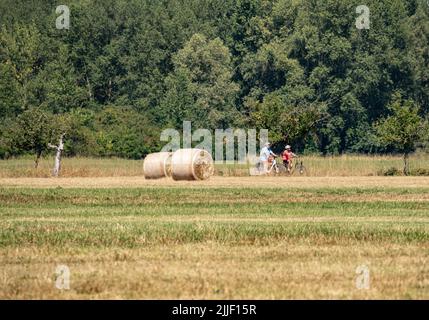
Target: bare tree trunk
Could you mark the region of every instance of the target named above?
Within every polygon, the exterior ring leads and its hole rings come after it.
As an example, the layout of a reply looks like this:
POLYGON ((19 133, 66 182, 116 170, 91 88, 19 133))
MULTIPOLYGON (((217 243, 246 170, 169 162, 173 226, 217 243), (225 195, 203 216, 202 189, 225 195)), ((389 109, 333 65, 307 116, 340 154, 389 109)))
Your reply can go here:
POLYGON ((42 151, 41 153, 41 151, 37 151, 36 156, 34 168, 37 169, 38 167, 41 156, 42 151))
POLYGON ((62 152, 64 148, 63 137, 64 139, 64 135, 63 133, 60 137, 58 146, 55 146, 50 144, 49 146, 52 148, 56 149, 56 154, 53 172, 53 176, 56 177, 58 177, 60 173, 61 167, 61 160, 62 152))
POLYGON ((404 157, 403 158, 404 162, 404 166, 403 171, 404 175, 407 176, 409 175, 409 155, 408 153, 404 153, 404 157))

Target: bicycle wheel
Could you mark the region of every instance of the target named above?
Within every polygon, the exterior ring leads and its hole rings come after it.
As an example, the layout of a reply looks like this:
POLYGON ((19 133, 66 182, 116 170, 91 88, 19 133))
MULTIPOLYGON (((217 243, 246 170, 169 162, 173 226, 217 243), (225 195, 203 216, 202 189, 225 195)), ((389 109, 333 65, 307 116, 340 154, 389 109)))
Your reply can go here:
POLYGON ((267 174, 271 176, 276 175, 277 171, 275 170, 277 170, 275 165, 270 165, 269 169, 268 170, 267 174))
POLYGON ((302 162, 303 161, 301 161, 297 169, 298 169, 298 173, 301 175, 307 174, 306 173, 306 169, 302 162))
POLYGON ((278 169, 278 174, 285 174, 287 171, 287 169, 283 164, 279 164, 277 165, 278 169))
POLYGON ((262 174, 264 169, 263 167, 263 163, 259 161, 254 165, 255 166, 249 167, 249 172, 251 176, 257 175, 261 175, 262 174))

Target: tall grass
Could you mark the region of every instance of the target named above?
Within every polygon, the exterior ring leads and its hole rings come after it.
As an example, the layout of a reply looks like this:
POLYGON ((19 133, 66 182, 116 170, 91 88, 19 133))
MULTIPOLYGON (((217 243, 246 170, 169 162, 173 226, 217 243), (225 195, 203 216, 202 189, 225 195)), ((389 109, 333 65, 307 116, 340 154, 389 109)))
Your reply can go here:
MULTIPOLYGON (((74 157, 72 158, 63 158, 61 173, 61 177, 105 177, 128 176, 139 176, 143 175, 143 160, 133 160, 117 158, 94 158, 74 157)), ((54 160, 50 158, 42 158, 37 169, 34 168, 34 160, 27 157, 7 160, 0 160, 0 178, 13 177, 52 177, 53 164, 54 160)))
MULTIPOLYGON (((343 155, 339 156, 303 156, 294 161, 302 161, 306 169, 304 174, 308 176, 370 176, 381 175, 389 169, 394 167, 401 173, 403 166, 403 158, 400 156, 386 155, 343 155)), ((216 170, 216 174, 223 176, 245 176, 249 175, 248 165, 217 165, 216 170)), ((418 153, 420 154, 415 154, 410 157, 410 170, 423 169, 429 171, 429 154, 418 153)))
MULTIPOLYGON (((362 176, 379 175, 390 168, 395 168, 402 172, 403 164, 403 159, 399 156, 380 156, 358 155, 344 155, 340 156, 325 157, 315 156, 307 156, 302 158, 307 169, 309 175, 320 176, 362 176)), ((413 170, 421 168, 425 169, 429 169, 429 155, 425 154, 415 154, 410 159, 410 170, 413 170)))
MULTIPOLYGON (((326 157, 318 156, 304 156, 299 160, 302 160, 306 168, 305 175, 312 176, 366 176, 379 175, 392 167, 401 171, 403 164, 402 157, 397 156, 343 155, 341 156, 330 156, 326 157)), ((63 158, 61 177, 105 177, 128 176, 143 176, 143 160, 132 160, 116 158, 91 158, 76 157, 74 158, 63 158)), ((33 159, 26 157, 7 160, 0 160, 0 178, 27 177, 50 177, 53 164, 53 158, 43 158, 40 162, 39 167, 35 170, 33 159)), ((237 164, 217 164, 215 167, 215 174, 221 176, 249 176, 249 169, 247 165, 237 164)), ((429 154, 415 154, 410 157, 410 170, 423 169, 429 171, 429 154)))

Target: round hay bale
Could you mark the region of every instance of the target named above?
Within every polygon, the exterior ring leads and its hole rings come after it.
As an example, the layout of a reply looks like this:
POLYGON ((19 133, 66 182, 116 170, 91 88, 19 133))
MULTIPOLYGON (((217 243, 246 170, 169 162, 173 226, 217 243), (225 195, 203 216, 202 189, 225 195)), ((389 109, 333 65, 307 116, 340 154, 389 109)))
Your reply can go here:
POLYGON ((171 164, 172 162, 172 176, 174 180, 204 180, 209 179, 213 175, 214 169, 213 160, 211 156, 207 151, 200 149, 179 149, 173 154, 171 164))
POLYGON ((171 166, 172 152, 159 152, 157 153, 153 153, 147 155, 144 161, 144 174, 146 179, 156 179, 166 177, 171 177, 171 166))

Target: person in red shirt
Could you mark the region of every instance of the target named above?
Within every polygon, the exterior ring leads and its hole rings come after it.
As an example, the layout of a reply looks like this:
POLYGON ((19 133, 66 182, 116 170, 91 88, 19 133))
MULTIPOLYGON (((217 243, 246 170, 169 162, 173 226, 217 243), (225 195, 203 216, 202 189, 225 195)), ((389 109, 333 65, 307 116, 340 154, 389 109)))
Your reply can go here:
POLYGON ((291 146, 290 145, 286 145, 285 149, 282 153, 282 158, 284 166, 285 166, 290 174, 292 167, 292 159, 298 155, 294 154, 291 150, 291 146))

